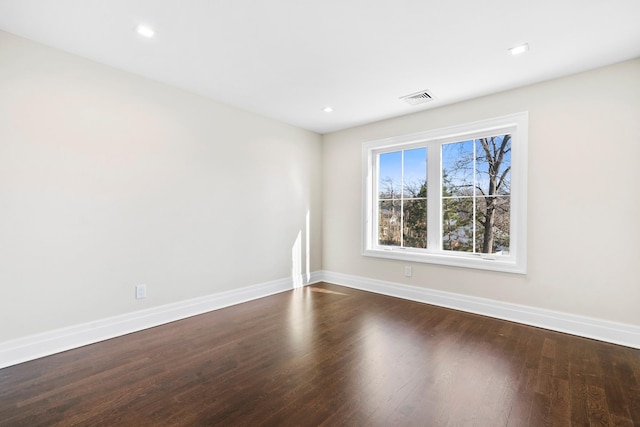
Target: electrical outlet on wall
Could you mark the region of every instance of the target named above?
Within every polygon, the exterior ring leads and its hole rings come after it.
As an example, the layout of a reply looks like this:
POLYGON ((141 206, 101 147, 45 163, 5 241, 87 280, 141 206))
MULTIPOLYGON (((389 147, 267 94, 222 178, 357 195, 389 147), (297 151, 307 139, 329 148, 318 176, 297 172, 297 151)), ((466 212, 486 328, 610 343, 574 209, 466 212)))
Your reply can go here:
POLYGON ((410 266, 405 266, 404 269, 404 273, 405 277, 411 277, 412 275, 412 267, 410 266))
POLYGON ((136 299, 142 299, 146 298, 147 294, 146 284, 139 284, 141 285, 136 285, 135 289, 135 293, 136 299))

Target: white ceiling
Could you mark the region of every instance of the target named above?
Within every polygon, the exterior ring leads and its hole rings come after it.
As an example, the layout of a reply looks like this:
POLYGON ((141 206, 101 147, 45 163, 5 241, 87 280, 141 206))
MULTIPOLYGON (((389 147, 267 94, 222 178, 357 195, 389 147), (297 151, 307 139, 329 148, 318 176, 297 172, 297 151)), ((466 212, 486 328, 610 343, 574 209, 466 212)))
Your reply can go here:
POLYGON ((325 133, 442 105, 634 58, 640 57, 640 0, 260 0, 0 0, 0 29, 131 72, 208 96, 217 100, 320 133, 325 133), (419 106, 408 105, 398 98, 427 88, 438 100, 419 106), (133 31, 140 22, 150 25, 158 32, 153 39, 145 39, 133 31), (507 49, 524 42, 530 43, 530 52, 513 58, 507 49), (326 105, 335 108, 331 114, 321 111, 326 105))

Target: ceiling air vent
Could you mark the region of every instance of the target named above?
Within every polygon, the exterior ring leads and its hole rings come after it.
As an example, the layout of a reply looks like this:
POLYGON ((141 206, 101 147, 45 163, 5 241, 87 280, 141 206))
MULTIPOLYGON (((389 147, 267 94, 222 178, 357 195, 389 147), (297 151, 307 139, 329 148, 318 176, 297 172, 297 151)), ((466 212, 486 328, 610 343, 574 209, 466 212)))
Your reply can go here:
POLYGON ((435 98, 428 90, 424 90, 419 92, 404 96, 400 98, 406 102, 411 105, 417 105, 432 101, 435 98))

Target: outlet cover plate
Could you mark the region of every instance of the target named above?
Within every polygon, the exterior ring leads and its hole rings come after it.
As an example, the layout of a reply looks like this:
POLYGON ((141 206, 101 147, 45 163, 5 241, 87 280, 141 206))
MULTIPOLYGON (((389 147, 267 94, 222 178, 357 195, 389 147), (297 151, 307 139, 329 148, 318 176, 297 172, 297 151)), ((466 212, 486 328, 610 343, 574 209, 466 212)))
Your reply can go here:
POLYGON ((146 298, 147 295, 146 284, 139 284, 141 285, 136 285, 135 290, 136 299, 142 299, 146 298))

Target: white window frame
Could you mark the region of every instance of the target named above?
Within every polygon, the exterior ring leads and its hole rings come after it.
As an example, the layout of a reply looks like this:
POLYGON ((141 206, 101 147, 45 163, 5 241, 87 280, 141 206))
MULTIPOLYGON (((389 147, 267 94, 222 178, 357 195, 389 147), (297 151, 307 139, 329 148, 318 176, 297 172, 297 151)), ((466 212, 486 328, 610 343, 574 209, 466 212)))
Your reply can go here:
POLYGON ((505 116, 444 128, 362 143, 363 230, 362 255, 367 256, 414 262, 428 263, 522 274, 527 274, 527 180, 528 112, 523 112, 505 116), (488 254, 477 254, 442 250, 442 181, 441 148, 443 144, 503 134, 511 134, 511 181, 510 244, 508 255, 488 254), (380 153, 399 151, 419 147, 427 147, 427 201, 428 205, 427 222, 427 249, 377 245, 378 221, 377 208, 378 186, 377 159, 380 153))

